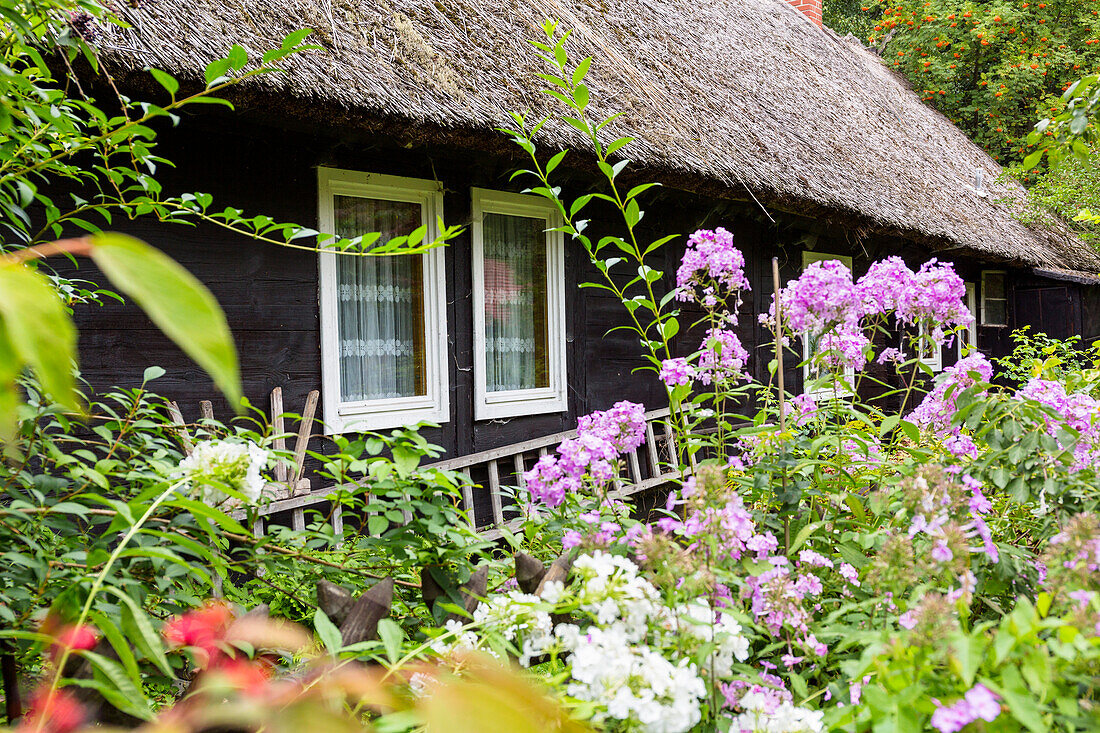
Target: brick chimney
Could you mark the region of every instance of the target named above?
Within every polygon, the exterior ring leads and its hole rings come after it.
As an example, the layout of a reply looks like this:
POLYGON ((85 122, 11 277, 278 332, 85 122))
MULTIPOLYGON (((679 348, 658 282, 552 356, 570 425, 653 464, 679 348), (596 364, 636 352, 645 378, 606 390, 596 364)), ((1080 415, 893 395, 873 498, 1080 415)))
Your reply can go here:
POLYGON ((791 5, 803 13, 819 26, 822 26, 822 0, 785 0, 791 5))

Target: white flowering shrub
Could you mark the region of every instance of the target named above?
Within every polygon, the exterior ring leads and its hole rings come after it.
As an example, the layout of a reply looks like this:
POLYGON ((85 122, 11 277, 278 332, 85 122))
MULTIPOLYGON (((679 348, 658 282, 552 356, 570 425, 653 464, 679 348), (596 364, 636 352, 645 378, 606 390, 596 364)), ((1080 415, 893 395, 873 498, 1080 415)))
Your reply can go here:
POLYGON ((209 440, 196 444, 192 453, 180 462, 172 477, 184 481, 181 490, 212 506, 223 507, 239 504, 242 500, 229 492, 241 495, 248 504, 258 504, 266 483, 262 473, 270 459, 268 451, 252 442, 235 442, 227 440, 209 440))

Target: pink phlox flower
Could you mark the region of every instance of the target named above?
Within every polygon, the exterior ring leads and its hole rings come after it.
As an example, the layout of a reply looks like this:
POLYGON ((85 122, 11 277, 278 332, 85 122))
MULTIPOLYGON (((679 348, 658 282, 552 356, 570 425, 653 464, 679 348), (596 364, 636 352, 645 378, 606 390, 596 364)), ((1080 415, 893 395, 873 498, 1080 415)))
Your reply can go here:
POLYGON ((916 614, 913 610, 909 610, 899 616, 898 622, 901 627, 909 630, 913 629, 917 623, 917 618, 916 614))
POLYGON ((797 592, 803 595, 820 595, 823 589, 823 585, 820 579, 815 575, 803 573, 798 575, 794 587, 797 592))
POLYGON ((966 290, 964 281, 959 277, 950 263, 940 263, 934 258, 923 264, 919 271, 913 276, 910 287, 906 288, 899 298, 896 309, 899 320, 910 325, 923 322, 934 325, 929 335, 935 343, 942 344, 944 340, 943 326, 967 326, 974 322, 974 318, 965 305, 966 290))
POLYGON ((867 361, 866 349, 870 346, 870 342, 862 330, 857 327, 846 324, 824 334, 817 342, 817 350, 824 364, 834 369, 847 369, 858 372, 863 369, 867 361))
POLYGON ((745 261, 743 254, 733 243, 733 235, 726 229, 720 227, 713 230, 698 230, 689 237, 676 277, 678 291, 675 298, 682 301, 698 300, 710 309, 717 305, 719 298, 714 289, 714 284, 732 293, 742 290, 751 290, 750 283, 744 273, 745 261))
POLYGON ((562 541, 562 546, 564 550, 569 550, 582 544, 583 538, 579 531, 570 529, 565 532, 562 541))
MULTIPOLYGON (((852 280, 851 270, 839 260, 824 260, 809 264, 798 278, 789 282, 779 293, 779 301, 783 311, 784 324, 791 332, 822 334, 841 323, 856 327, 863 314, 863 307, 852 280)), ((769 312, 772 324, 775 316, 774 297, 769 312)))
POLYGON ((839 568, 838 571, 842 578, 859 588, 860 584, 858 570, 853 565, 846 563, 842 563, 839 568))
POLYGON ((855 290, 859 298, 865 315, 885 314, 897 309, 899 304, 913 284, 914 274, 899 256, 891 256, 872 264, 867 271, 856 283, 855 290))
POLYGON ((815 567, 826 567, 830 568, 834 567, 833 561, 811 549, 803 550, 799 553, 799 563, 815 567))
POLYGON ((709 329, 706 337, 700 346, 700 353, 696 370, 696 376, 702 385, 720 384, 749 378, 744 369, 750 356, 736 334, 731 331, 722 329, 709 329))
POLYGON ((686 358, 680 357, 663 360, 659 374, 659 379, 670 388, 689 384, 696 377, 696 371, 686 358))
POLYGON ((944 441, 944 448, 955 457, 968 457, 972 459, 977 459, 979 454, 978 447, 971 438, 967 435, 960 433, 951 436, 944 441))
POLYGON ((876 359, 876 364, 883 365, 888 362, 897 363, 905 362, 906 356, 899 348, 889 347, 882 351, 876 359))
MULTIPOLYGON (((646 426, 644 405, 623 400, 616 403, 607 411, 596 411, 588 415, 580 417, 578 421, 578 438, 593 436, 609 444, 615 453, 628 453, 640 446, 644 439, 646 426)), ((614 460, 614 454, 604 460, 614 460)))
POLYGON ((965 693, 964 697, 950 706, 943 706, 938 699, 933 699, 933 703, 937 706, 937 710, 932 714, 931 725, 942 733, 955 733, 978 719, 991 722, 999 716, 1001 709, 998 697, 984 685, 978 684, 965 693))
POLYGON ((778 539, 769 531, 762 534, 757 534, 749 538, 746 542, 746 548, 757 555, 757 559, 761 560, 766 556, 775 551, 778 547, 778 539))
POLYGON ((943 433, 951 432, 950 425, 956 411, 956 401, 958 393, 976 384, 974 373, 982 382, 988 382, 992 377, 992 366, 981 352, 977 352, 960 360, 954 365, 945 369, 937 379, 934 387, 924 398, 920 405, 907 416, 908 419, 927 429, 943 433))
POLYGON ((805 656, 796 656, 790 653, 785 653, 781 658, 783 665, 789 668, 792 668, 804 660, 805 656))

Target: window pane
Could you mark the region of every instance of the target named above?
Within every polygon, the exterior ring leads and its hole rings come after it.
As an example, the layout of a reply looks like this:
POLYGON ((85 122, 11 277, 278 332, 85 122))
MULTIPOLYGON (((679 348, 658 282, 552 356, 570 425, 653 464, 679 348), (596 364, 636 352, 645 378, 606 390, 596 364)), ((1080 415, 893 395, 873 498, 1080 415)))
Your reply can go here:
MULTIPOLYGON (((377 257, 338 256, 337 263, 341 399, 345 402, 426 395, 423 295, 423 259, 421 255, 377 257)), ((346 238, 381 231, 381 242, 408 233, 422 224, 421 205, 415 203, 386 201, 339 195, 334 197, 335 234, 346 238)))
POLYGON ((542 219, 487 213, 483 218, 485 305, 486 388, 488 392, 549 387, 547 303, 547 274, 546 221, 542 219))
POLYGON ((984 298, 1005 299, 1004 274, 986 273, 983 280, 984 290, 984 298))
POLYGON ((1006 300, 986 300, 983 315, 983 325, 1004 325, 1007 323, 1006 300))

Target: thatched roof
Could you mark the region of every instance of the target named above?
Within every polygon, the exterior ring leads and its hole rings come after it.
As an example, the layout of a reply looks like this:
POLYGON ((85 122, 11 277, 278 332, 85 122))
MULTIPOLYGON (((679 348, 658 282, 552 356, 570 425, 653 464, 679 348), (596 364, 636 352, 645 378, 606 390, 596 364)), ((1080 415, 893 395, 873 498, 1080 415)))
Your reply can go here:
MULTIPOLYGON (((1028 228, 1010 213, 1024 194, 1018 185, 995 182, 1002 169, 940 114, 926 106, 875 54, 816 26, 782 0, 236 0, 143 0, 137 10, 124 9, 134 28, 108 40, 108 59, 132 70, 151 64, 183 77, 194 76, 236 42, 256 54, 279 44, 285 33, 310 26, 323 50, 293 58, 289 74, 266 75, 254 83, 303 108, 321 106, 343 110, 345 117, 384 118, 464 133, 491 135, 512 110, 550 110, 535 74, 544 70, 526 41, 542 38, 542 20, 552 18, 574 31, 573 54, 595 56, 589 78, 596 115, 625 111, 616 129, 638 136, 630 157, 674 180, 701 180, 744 197, 746 188, 765 205, 851 220, 925 241, 940 250, 973 249, 990 258, 1042 267, 1099 271, 1100 255, 1077 239, 1047 227, 1028 228)), ((582 145, 571 127, 544 127, 544 143, 556 148, 582 145)))

